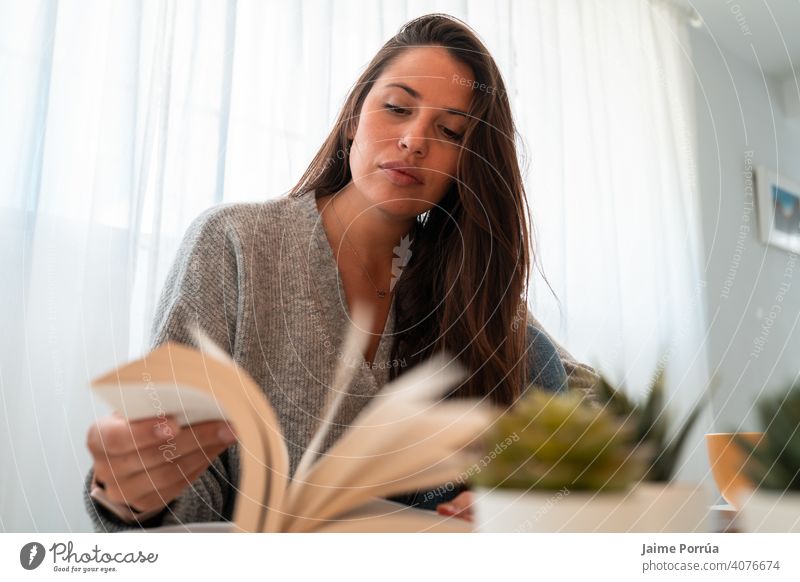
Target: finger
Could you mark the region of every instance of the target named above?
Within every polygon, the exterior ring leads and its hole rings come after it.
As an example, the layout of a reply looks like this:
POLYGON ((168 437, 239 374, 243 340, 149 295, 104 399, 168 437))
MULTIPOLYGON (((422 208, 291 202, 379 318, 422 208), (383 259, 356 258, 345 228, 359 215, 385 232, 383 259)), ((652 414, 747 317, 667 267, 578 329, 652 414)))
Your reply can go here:
POLYGON ((93 467, 95 478, 98 484, 107 490, 109 485, 117 481, 125 476, 119 474, 114 471, 108 461, 96 461, 93 467))
MULTIPOLYGON (((108 457, 108 470, 112 471, 118 479, 129 477, 135 474, 173 461, 178 458, 192 454, 199 450, 214 448, 221 446, 229 446, 235 442, 235 436, 227 423, 223 421, 211 421, 184 427, 176 437, 164 443, 120 455, 108 457)), ((97 471, 99 480, 103 475, 103 469, 97 471)))
POLYGON ((437 505, 437 509, 441 508, 442 512, 453 513, 458 513, 467 509, 472 505, 472 493, 469 491, 465 491, 456 496, 455 498, 448 502, 437 505))
POLYGON ((468 510, 471 508, 473 500, 472 491, 464 491, 454 498, 451 503, 455 506, 456 511, 460 513, 468 510))
POLYGON ((473 493, 470 491, 464 491, 453 500, 456 510, 454 516, 465 520, 469 522, 473 522, 473 493))
POLYGON ((161 490, 148 493, 134 500, 131 505, 138 511, 147 511, 165 506, 171 501, 177 497, 188 487, 198 479, 208 468, 207 466, 201 466, 185 473, 171 485, 167 486, 161 490))
POLYGON ((442 515, 454 516, 467 519, 472 517, 472 507, 473 497, 471 491, 464 491, 449 502, 444 503, 437 505, 437 512, 442 515))
POLYGON ((199 469, 205 470, 226 447, 222 445, 217 445, 208 449, 198 450, 191 454, 182 456, 171 462, 165 462, 156 467, 141 471, 124 479, 107 484, 106 488, 108 497, 114 501, 123 501, 130 504, 130 499, 135 499, 154 491, 162 492, 179 480, 185 479, 184 475, 199 469))
POLYGON ((453 517, 464 520, 468 522, 473 522, 474 518, 471 508, 468 508, 460 510, 451 503, 445 503, 437 505, 437 513, 444 516, 453 517))
POLYGON ((236 435, 232 426, 225 421, 208 421, 201 423, 197 423, 184 427, 175 439, 175 444, 178 450, 182 454, 188 454, 197 449, 218 445, 232 445, 236 440, 236 435))
POLYGON ((149 451, 145 454, 150 458, 156 459, 146 466, 141 468, 126 476, 130 479, 171 466, 185 471, 187 461, 193 464, 195 459, 200 459, 204 461, 206 466, 208 465, 222 453, 232 445, 230 444, 218 441, 214 441, 198 448, 193 442, 190 449, 188 445, 183 446, 183 452, 179 452, 178 449, 170 449, 149 451))
POLYGON ((113 485, 128 481, 138 474, 154 470, 159 467, 196 453, 204 451, 208 464, 231 445, 224 442, 214 441, 200 448, 196 447, 196 439, 192 437, 191 442, 178 445, 168 443, 96 462, 94 468, 97 481, 105 485, 113 485))
POLYGON ((95 458, 100 458, 124 454, 142 448, 159 444, 171 438, 180 433, 180 427, 175 419, 171 417, 154 417, 133 421, 129 421, 118 415, 114 414, 99 419, 89 430, 87 437, 87 446, 95 458))
POLYGON ((473 511, 471 507, 468 507, 455 513, 454 516, 455 517, 462 519, 469 522, 473 522, 474 516, 473 511))

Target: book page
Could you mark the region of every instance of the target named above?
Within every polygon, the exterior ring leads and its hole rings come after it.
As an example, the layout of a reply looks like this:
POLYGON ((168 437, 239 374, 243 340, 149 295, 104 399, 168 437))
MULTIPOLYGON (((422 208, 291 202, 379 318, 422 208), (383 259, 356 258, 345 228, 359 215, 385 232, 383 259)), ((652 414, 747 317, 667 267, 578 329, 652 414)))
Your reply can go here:
POLYGON ((439 355, 411 370, 386 387, 385 393, 377 395, 322 459, 316 462, 303 482, 293 481, 287 505, 292 515, 323 521, 333 519, 371 499, 437 486, 454 479, 474 460, 475 454, 465 448, 490 425, 492 416, 486 407, 470 400, 433 401, 463 378, 463 370, 449 362, 445 355, 439 355))
MULTIPOLYGON (((185 421, 214 418, 227 418, 238 434, 241 476, 234 517, 235 524, 244 531, 263 531, 269 524, 264 499, 281 506, 286 485, 288 466, 288 454, 275 414, 260 389, 245 371, 234 364, 207 357, 189 346, 167 342, 145 356, 93 381, 92 388, 120 414, 131 420, 167 415, 172 415, 185 421)), ((281 512, 274 512, 273 523, 279 519, 281 512)))
MULTIPOLYGON (((164 414, 175 416, 182 424, 227 418, 239 436, 241 476, 231 531, 350 531, 346 522, 357 516, 364 531, 414 531, 437 526, 439 516, 424 510, 394 512, 370 513, 378 498, 434 487, 457 479, 477 456, 468 446, 484 432, 494 418, 488 406, 469 400, 441 400, 442 396, 465 377, 465 370, 445 354, 439 354, 384 387, 324 456, 318 459, 318 450, 354 375, 344 361, 337 371, 324 419, 301 461, 302 471, 288 484, 289 457, 275 412, 256 383, 221 350, 216 350, 198 333, 199 343, 207 354, 181 344, 165 343, 142 358, 93 381, 93 390, 131 421, 164 414), (366 525, 372 514, 376 522, 371 527, 366 525)), ((351 322, 346 349, 352 357, 363 347, 364 333, 351 322)))

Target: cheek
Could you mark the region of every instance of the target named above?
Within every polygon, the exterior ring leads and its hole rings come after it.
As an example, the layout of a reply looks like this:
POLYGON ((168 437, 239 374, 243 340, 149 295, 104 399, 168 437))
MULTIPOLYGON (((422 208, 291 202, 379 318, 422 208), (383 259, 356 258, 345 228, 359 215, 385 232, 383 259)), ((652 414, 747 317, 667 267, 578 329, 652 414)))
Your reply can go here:
POLYGON ((457 151, 451 148, 446 148, 448 149, 442 152, 431 166, 437 170, 434 172, 435 178, 435 183, 439 186, 441 190, 446 190, 450 183, 456 180, 457 155, 457 151))
POLYGON ((446 181, 455 179, 458 154, 455 148, 449 148, 444 154, 442 163, 440 168, 441 174, 441 178, 446 181))
POLYGON ((356 132, 353 146, 350 153, 350 160, 351 172, 355 178, 363 177, 375 171, 375 166, 379 157, 379 152, 385 150, 392 142, 379 125, 368 119, 363 119, 356 132))

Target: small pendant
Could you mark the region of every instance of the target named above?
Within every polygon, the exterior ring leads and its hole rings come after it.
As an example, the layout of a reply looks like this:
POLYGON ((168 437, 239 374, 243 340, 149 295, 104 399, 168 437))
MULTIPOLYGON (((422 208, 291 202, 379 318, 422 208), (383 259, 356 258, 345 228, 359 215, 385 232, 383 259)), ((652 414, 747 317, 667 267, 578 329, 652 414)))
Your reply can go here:
POLYGON ((378 290, 377 293, 378 297, 382 299, 385 298, 386 294, 386 291, 380 290, 378 290))

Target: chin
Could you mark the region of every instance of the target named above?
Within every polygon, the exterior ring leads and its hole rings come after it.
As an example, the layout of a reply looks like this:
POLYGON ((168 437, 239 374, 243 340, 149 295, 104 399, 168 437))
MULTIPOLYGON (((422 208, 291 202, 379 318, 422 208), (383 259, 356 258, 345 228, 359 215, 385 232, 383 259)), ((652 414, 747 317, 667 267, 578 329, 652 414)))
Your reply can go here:
POLYGON ((395 188, 388 184, 372 188, 364 194, 371 205, 375 205, 380 211, 399 220, 407 220, 415 217, 430 209, 434 204, 425 200, 423 192, 418 192, 411 188, 395 188))
POLYGON ((406 221, 417 217, 431 208, 432 204, 419 200, 410 200, 407 198, 399 198, 389 200, 379 205, 380 210, 387 215, 398 220, 406 221))

